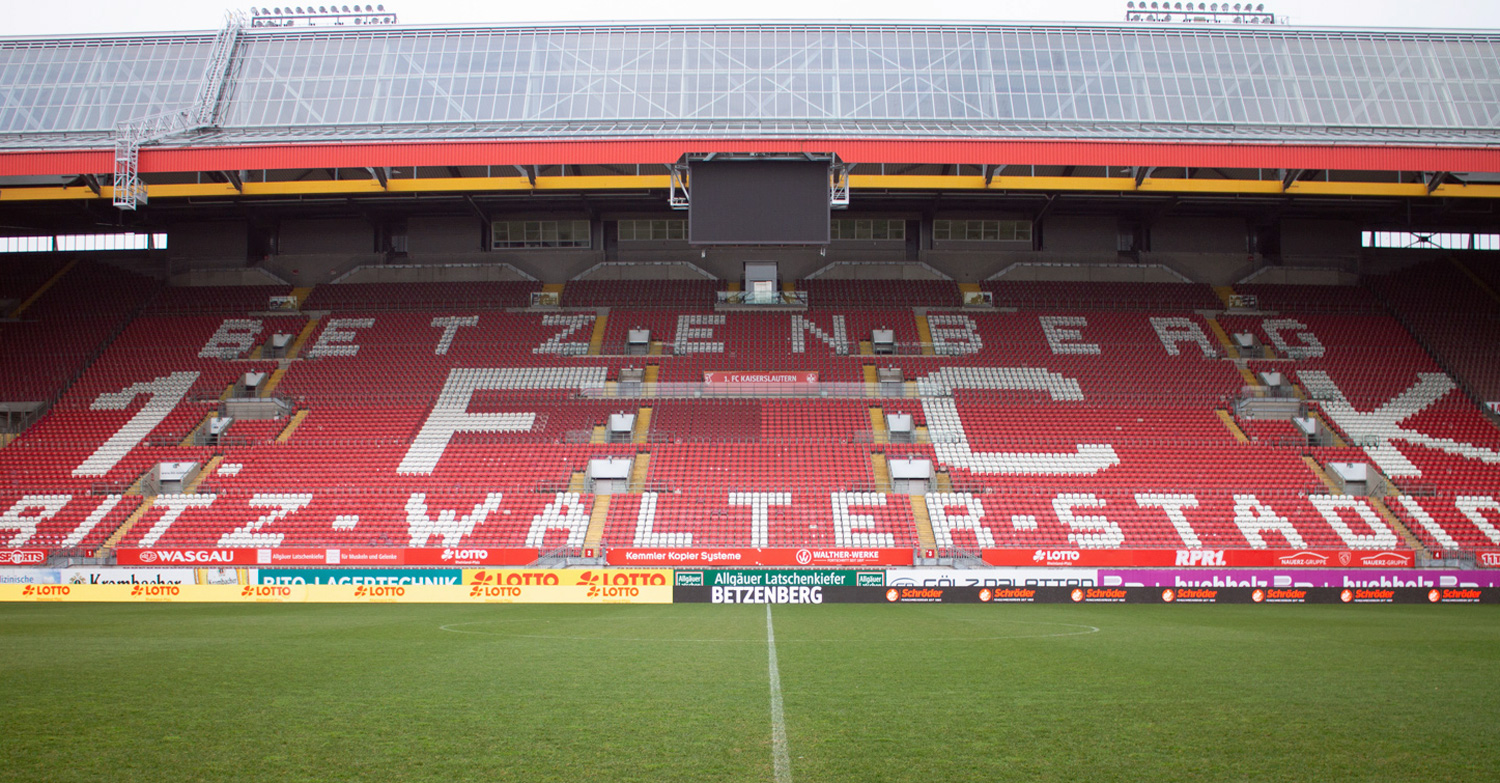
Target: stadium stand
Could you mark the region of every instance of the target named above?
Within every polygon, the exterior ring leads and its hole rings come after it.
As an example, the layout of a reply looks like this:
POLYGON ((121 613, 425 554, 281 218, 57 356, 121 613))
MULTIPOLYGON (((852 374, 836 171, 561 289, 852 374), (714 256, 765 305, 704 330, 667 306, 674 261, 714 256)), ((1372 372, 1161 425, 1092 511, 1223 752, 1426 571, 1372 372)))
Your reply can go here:
POLYGON ((446 283, 439 282, 385 283, 344 283, 316 287, 303 305, 305 310, 338 310, 393 311, 423 308, 476 309, 498 309, 529 306, 531 293, 541 290, 541 285, 533 282, 467 281, 446 283))
POLYGON ((814 278, 799 282, 799 288, 807 292, 810 307, 860 309, 875 307, 955 307, 961 304, 959 290, 953 282, 940 280, 845 280, 814 278))
POLYGON ((688 280, 575 280, 565 287, 561 302, 564 307, 678 308, 685 309, 710 307, 715 300, 718 282, 710 279, 688 280))
POLYGON ((1500 401, 1500 302, 1484 290, 1454 260, 1439 260, 1425 263, 1394 274, 1371 278, 1372 287, 1423 346, 1432 352, 1444 366, 1484 401, 1500 401))
MULTIPOLYGON (((183 289, 158 298, 122 332, 42 420, 0 453, 7 513, 15 545, 148 547, 407 546, 582 547, 586 538, 605 547, 919 547, 927 539, 942 552, 1002 548, 1405 548, 1386 511, 1430 551, 1498 547, 1492 498, 1500 488, 1500 436, 1394 317, 1364 314, 1371 301, 1343 291, 1287 290, 1265 294, 1278 313, 1203 315, 1201 287, 1167 285, 1157 294, 1143 288, 1121 309, 934 310, 820 308, 813 312, 716 312, 708 309, 476 312, 391 297, 372 310, 368 298, 312 294, 321 316, 247 314, 269 292, 183 289), (1326 422, 1342 443, 1318 447, 1285 419, 1263 420, 1237 413, 1256 372, 1285 372, 1306 408, 1326 422), (251 371, 280 376, 266 396, 285 405, 278 419, 236 421, 211 445, 192 437, 251 371), (1329 490, 1325 466, 1342 461, 1368 461, 1390 481, 1389 507, 1329 490), (818 372, 815 385, 716 390, 704 373, 799 373, 818 372), (153 493, 152 469, 171 462, 197 463, 201 472, 188 493, 153 493), (590 464, 599 459, 631 460, 630 479, 604 496, 591 493, 590 464), (877 356, 861 352, 860 337, 874 325, 899 325, 901 353, 877 356), (1214 334, 1254 333, 1268 353, 1236 365, 1214 334), (664 349, 645 356, 610 355, 630 328, 648 327, 664 349), (270 334, 303 335, 294 359, 256 359, 270 334), (1397 425, 1423 434, 1412 441, 1364 413, 1399 400, 1397 425), (621 387, 621 370, 646 364, 659 372, 650 386, 621 387), (896 463, 926 466, 923 489, 894 484, 896 463), (634 413, 640 424, 613 436, 605 429, 612 413, 634 413), (884 415, 910 414, 912 433, 897 443, 884 415), (118 497, 81 536, 73 532, 103 501, 118 497), (900 370, 895 387, 869 381, 877 369, 900 370), (1331 300, 1349 303, 1336 315, 1319 306, 1331 300), (604 339, 591 339, 601 316, 604 339)), ((1091 284, 1053 284, 1046 301, 1095 302, 1091 284)))
POLYGON ((15 548, 483 547, 584 550, 708 547, 858 547, 973 563, 978 550, 1307 549, 1500 554, 1500 435, 1482 403, 1500 403, 1500 298, 1490 253, 1500 134, 1490 110, 1499 79, 1490 32, 1232 26, 1088 25, 789 23, 283 29, 230 16, 220 32, 0 39, 16 95, 53 96, 45 111, 0 113, 0 404, 0 530, 15 548), (711 163, 762 211, 692 197, 694 167, 711 163), (493 54, 513 46, 568 63, 544 79, 515 79, 493 54), (1143 67, 1180 89, 1170 101, 1137 77, 1143 67), (806 52, 848 50, 860 57, 831 67, 806 52), (1026 85, 1029 99, 998 100, 993 84, 1026 85), (1021 58, 953 57, 969 51, 1033 52, 1021 58), (443 100, 413 97, 412 85, 439 86, 443 100), (1056 79, 1052 63, 1099 79, 1056 79), (1405 100, 1382 98, 1399 73, 1405 100))
POLYGON ((21 274, 5 283, 5 297, 20 300, 13 313, 16 320, 0 325, 0 402, 50 402, 72 380, 157 289, 159 282, 86 259, 57 260, 61 263, 42 263, 37 273, 21 274))

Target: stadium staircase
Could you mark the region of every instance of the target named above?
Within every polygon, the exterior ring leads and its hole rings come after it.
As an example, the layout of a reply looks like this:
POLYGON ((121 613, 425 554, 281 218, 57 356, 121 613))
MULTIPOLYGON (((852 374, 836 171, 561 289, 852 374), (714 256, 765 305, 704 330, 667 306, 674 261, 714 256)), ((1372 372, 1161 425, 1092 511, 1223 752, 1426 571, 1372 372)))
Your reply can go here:
POLYGON ((596 550, 602 545, 605 525, 607 521, 611 495, 601 495, 595 497, 590 515, 588 528, 585 533, 583 545, 585 549, 596 550))
POLYGON ((935 550, 937 546, 927 505, 924 497, 914 495, 909 497, 909 501, 916 530, 916 536, 919 547, 924 550, 935 550))
POLYGON ((98 557, 107 558, 119 545, 137 524, 148 515, 156 500, 153 496, 144 499, 128 517, 107 537, 96 551, 98 557))

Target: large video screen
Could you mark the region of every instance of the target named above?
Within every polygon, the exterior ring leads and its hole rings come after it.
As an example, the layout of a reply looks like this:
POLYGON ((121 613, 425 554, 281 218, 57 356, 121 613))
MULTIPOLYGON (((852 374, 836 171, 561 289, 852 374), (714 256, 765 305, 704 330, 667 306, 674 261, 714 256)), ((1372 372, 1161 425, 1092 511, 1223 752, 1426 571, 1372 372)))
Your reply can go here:
POLYGON ((690 163, 689 244, 715 245, 827 244, 829 240, 829 164, 825 161, 711 161, 690 163))

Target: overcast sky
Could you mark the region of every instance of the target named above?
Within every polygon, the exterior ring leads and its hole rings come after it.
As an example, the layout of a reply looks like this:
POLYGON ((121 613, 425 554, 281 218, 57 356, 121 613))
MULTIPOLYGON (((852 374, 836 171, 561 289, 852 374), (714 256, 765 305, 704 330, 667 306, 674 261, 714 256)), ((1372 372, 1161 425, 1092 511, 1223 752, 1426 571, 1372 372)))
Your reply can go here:
MULTIPOLYGON (((919 0, 758 0, 752 3, 713 3, 702 0, 544 0, 540 2, 504 2, 468 0, 383 0, 387 8, 396 12, 402 24, 502 23, 564 21, 769 19, 782 20, 909 20, 1117 22, 1123 20, 1125 0, 1033 0, 1028 2, 957 0, 936 4, 919 0)), ((249 9, 250 4, 231 5, 194 0, 65 0, 59 5, 31 0, 0 1, 0 36, 220 29, 227 8, 249 9)), ((1500 29, 1500 1, 1487 0, 1282 0, 1268 3, 1266 8, 1296 25, 1333 26, 1500 29)), ((263 0, 256 7, 277 5, 263 0)))

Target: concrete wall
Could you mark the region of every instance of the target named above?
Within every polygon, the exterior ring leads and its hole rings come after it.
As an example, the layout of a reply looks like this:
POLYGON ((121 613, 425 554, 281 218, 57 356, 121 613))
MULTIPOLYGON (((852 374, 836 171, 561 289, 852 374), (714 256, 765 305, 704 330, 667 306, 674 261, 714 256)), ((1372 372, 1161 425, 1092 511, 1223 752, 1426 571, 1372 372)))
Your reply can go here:
POLYGON ((1164 266, 1145 264, 1069 264, 1021 262, 1002 270, 995 279, 1009 281, 1033 281, 1037 280, 1086 282, 1146 282, 1179 283, 1183 281, 1164 266))
POLYGON ((1285 264, 1315 266, 1339 266, 1341 262, 1356 259, 1361 253, 1360 227, 1358 223, 1344 221, 1287 219, 1282 221, 1280 228, 1281 242, 1281 255, 1285 264))
POLYGON ((616 262, 604 263, 582 272, 579 279, 594 280, 700 280, 709 279, 700 271, 702 267, 695 262, 671 261, 620 263, 616 262))
POLYGON ((1242 250, 1234 253, 1152 252, 1141 253, 1141 263, 1159 264, 1174 270, 1195 282, 1213 285, 1229 285, 1257 269, 1257 262, 1242 250))
POLYGON ((203 286, 246 286, 279 285, 285 283, 265 269, 257 267, 243 268, 229 269, 207 268, 196 268, 174 274, 170 279, 170 285, 180 287, 203 286))
POLYGON ((281 223, 278 238, 278 253, 282 255, 326 255, 374 252, 374 229, 364 220, 356 218, 344 219, 314 220, 288 220, 281 223))
POLYGON ((1235 218, 1165 217, 1150 226, 1150 248, 1152 252, 1174 253, 1240 254, 1243 258, 1248 252, 1248 234, 1245 219, 1235 218))
POLYGON ((169 228, 170 240, 167 252, 174 263, 174 271, 180 266, 184 269, 233 268, 246 266, 248 253, 248 226, 244 220, 177 224, 169 228))
POLYGON ((490 262, 482 264, 408 264, 358 267, 338 282, 342 283, 455 282, 529 281, 528 277, 515 267, 508 264, 490 262))
POLYGON ((1041 248, 1049 252, 1107 254, 1112 261, 1118 250, 1118 220, 1111 216, 1078 216, 1056 215, 1045 218, 1041 227, 1041 248))
POLYGON ((631 242, 617 250, 616 259, 622 263, 635 262, 679 261, 694 264, 727 281, 733 282, 742 280, 744 263, 754 261, 776 261, 783 281, 801 279, 834 261, 869 261, 885 263, 901 263, 906 261, 905 243, 847 242, 840 241, 820 253, 817 247, 720 247, 692 248, 681 242, 631 242))
POLYGON ((369 253, 355 254, 329 254, 279 255, 271 257, 261 266, 294 286, 309 286, 327 283, 358 266, 384 264, 385 254, 369 253))
POLYGON ((818 278, 823 279, 848 280, 939 280, 950 279, 944 273, 930 266, 919 263, 895 262, 847 261, 843 262, 832 262, 816 272, 818 278))
POLYGON ((1290 285, 1355 285, 1360 277, 1352 272, 1334 268, 1324 268, 1275 266, 1263 268, 1238 282, 1245 283, 1275 285, 1281 284, 1290 285))
POLYGON ((407 224, 408 254, 415 255, 451 253, 474 253, 482 250, 483 224, 475 217, 424 217, 409 217, 407 224))

